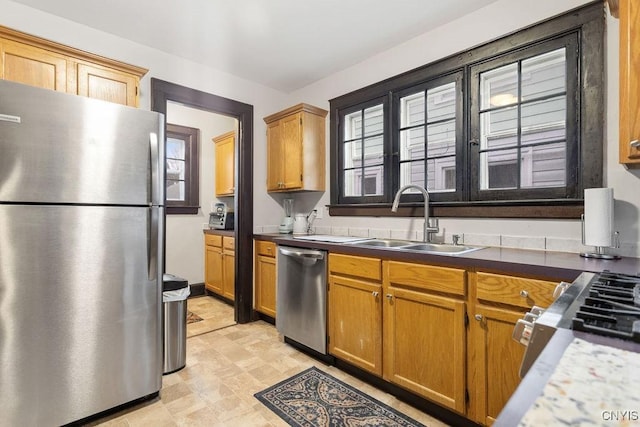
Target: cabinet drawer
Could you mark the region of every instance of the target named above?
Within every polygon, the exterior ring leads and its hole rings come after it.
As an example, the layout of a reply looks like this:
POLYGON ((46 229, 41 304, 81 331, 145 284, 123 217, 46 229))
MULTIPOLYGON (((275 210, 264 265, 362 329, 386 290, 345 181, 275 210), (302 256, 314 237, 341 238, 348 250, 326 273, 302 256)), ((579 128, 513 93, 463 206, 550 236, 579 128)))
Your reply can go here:
POLYGON ((329 268, 330 274, 340 274, 374 280, 381 281, 382 277, 381 266, 381 259, 363 257, 337 254, 329 254, 329 268))
POLYGON ((477 272, 477 299, 483 300, 527 308, 535 305, 543 307, 549 306, 553 301, 553 292, 557 283, 548 281, 524 278, 496 274, 477 272))
POLYGON ((205 234, 205 244, 211 246, 216 246, 221 247, 222 245, 222 235, 205 234))
POLYGON ((235 239, 234 237, 224 236, 223 239, 223 246, 225 249, 234 250, 235 250, 235 239))
POLYGON ((262 241, 258 240, 255 242, 256 248, 256 254, 271 257, 275 257, 276 251, 276 246, 274 242, 262 241))
POLYGON ((458 269, 392 261, 387 261, 387 279, 390 286, 411 287, 425 290, 429 290, 464 296, 466 292, 466 271, 458 269))

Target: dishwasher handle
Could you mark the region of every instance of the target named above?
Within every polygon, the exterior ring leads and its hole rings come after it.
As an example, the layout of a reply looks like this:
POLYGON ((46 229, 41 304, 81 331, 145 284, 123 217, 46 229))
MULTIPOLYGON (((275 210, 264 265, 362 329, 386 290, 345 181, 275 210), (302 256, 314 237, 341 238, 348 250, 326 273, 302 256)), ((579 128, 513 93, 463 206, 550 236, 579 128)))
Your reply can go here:
POLYGON ((301 258, 320 260, 324 259, 325 255, 325 251, 320 251, 304 249, 298 249, 279 247, 280 253, 286 256, 301 258))

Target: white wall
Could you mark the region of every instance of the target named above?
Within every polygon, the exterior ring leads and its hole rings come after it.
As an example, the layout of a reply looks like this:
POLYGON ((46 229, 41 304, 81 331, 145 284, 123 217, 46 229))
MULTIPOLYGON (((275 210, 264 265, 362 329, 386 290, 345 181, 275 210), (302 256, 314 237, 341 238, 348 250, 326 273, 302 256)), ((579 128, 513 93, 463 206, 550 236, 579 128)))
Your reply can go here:
MULTIPOLYGON (((305 102, 329 109, 328 100, 352 91, 483 43, 589 2, 588 0, 540 0, 533 2, 529 0, 500 0, 486 7, 424 34, 295 92, 290 95, 290 102, 305 102)), ((620 231, 623 244, 620 253, 640 258, 640 232, 638 224, 640 205, 640 171, 628 171, 617 163, 618 117, 618 21, 607 14, 606 61, 606 130, 603 138, 605 145, 605 186, 613 187, 616 200, 615 209, 615 228, 620 231)), ((578 220, 542 220, 464 219, 442 218, 439 226, 445 230, 445 240, 450 241, 450 234, 463 234, 467 243, 515 245, 541 249, 572 251, 584 250, 580 243, 581 228, 578 220)), ((388 235, 400 237, 421 238, 416 232, 421 229, 422 219, 402 219, 350 217, 330 217, 326 216, 316 222, 318 232, 335 232, 376 237, 388 235)), ((297 204, 311 210, 316 203, 319 209, 329 203, 329 192, 321 197, 310 195, 298 196, 297 204)), ((327 189, 329 185, 329 174, 327 174, 327 189)))
POLYGON ((210 210, 213 203, 220 201, 233 205, 233 198, 216 199, 215 194, 215 151, 212 138, 236 129, 238 123, 235 118, 187 107, 172 102, 168 103, 166 121, 171 123, 200 129, 199 164, 199 198, 201 208, 196 215, 167 215, 166 224, 166 271, 170 273, 187 279, 189 283, 204 283, 203 226, 207 224, 210 210))

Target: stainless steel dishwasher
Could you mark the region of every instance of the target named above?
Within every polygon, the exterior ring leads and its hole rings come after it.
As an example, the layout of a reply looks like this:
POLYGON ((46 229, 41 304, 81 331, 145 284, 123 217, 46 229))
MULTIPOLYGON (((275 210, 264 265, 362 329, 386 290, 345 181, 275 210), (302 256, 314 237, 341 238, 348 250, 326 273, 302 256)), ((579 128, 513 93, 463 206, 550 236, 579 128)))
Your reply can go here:
POLYGON ((326 337, 326 323, 327 315, 326 311, 327 289, 327 252, 323 251, 283 246, 278 246, 277 263, 277 273, 276 328, 282 335, 325 355, 327 350, 326 337))

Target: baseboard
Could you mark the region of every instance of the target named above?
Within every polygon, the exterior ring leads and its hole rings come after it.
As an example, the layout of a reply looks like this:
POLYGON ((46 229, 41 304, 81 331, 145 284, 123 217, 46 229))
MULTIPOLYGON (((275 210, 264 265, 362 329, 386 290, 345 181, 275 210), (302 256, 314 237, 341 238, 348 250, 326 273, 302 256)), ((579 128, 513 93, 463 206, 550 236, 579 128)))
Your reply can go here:
POLYGON ((189 284, 190 290, 190 297, 194 297, 201 296, 205 295, 205 284, 203 283, 191 283, 193 284, 189 284))

